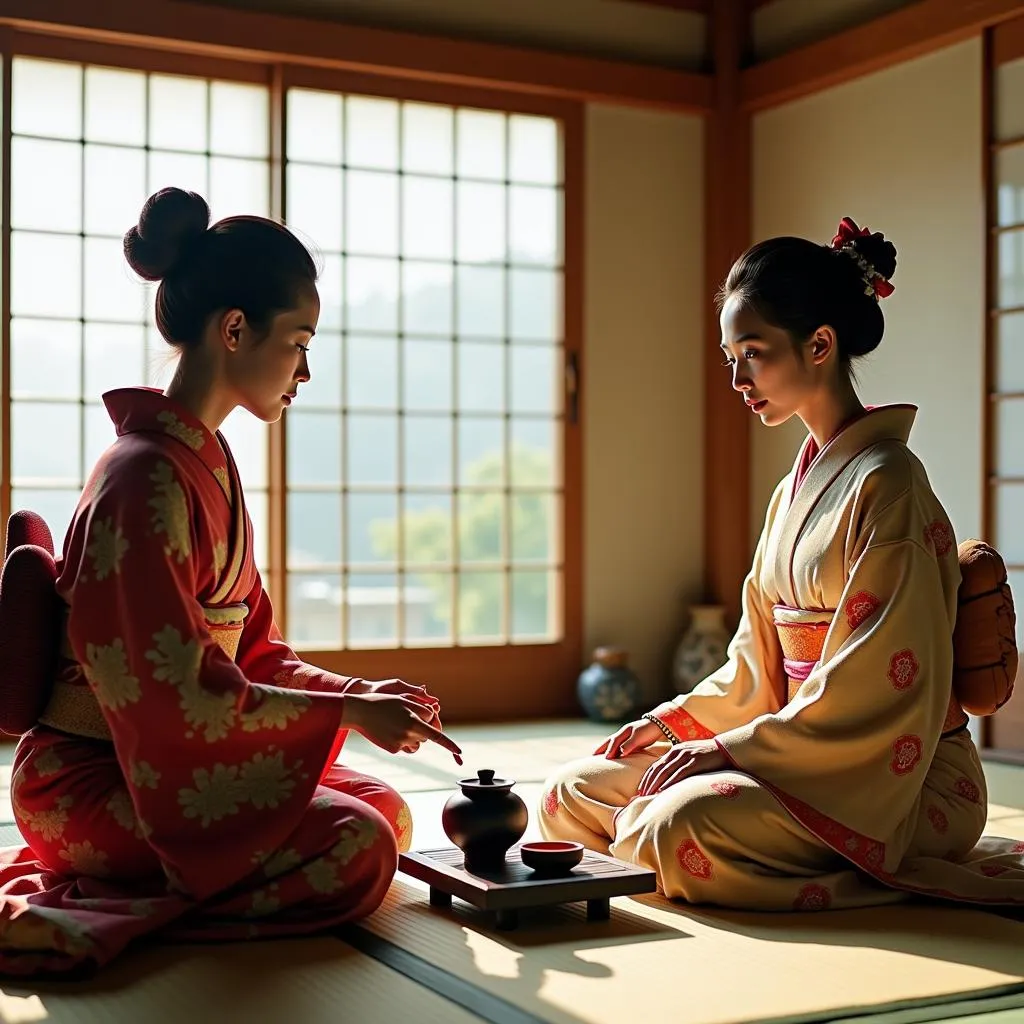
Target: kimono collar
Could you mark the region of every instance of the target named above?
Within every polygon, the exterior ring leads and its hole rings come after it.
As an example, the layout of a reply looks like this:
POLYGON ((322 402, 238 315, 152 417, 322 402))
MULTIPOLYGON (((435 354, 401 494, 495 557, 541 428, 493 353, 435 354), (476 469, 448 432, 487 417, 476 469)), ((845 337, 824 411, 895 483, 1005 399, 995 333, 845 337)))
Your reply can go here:
MULTIPOLYGON (((775 536, 771 554, 776 579, 782 593, 783 602, 795 606, 792 565, 796 547, 805 523, 818 502, 853 459, 876 444, 890 439, 906 445, 918 410, 914 405, 898 404, 872 408, 837 432, 811 461, 797 490, 791 496, 789 507, 782 513, 782 526, 775 536)), ((792 473, 795 480, 812 440, 809 436, 800 449, 792 473)))
POLYGON ((134 433, 158 433, 170 437, 196 455, 209 469, 230 501, 231 491, 226 446, 219 432, 216 436, 208 430, 202 422, 163 394, 159 389, 144 387, 119 388, 101 396, 119 437, 134 433))
POLYGON ((907 443, 917 412, 915 405, 895 404, 886 406, 868 407, 856 417, 846 423, 827 440, 823 448, 819 451, 813 437, 809 434, 800 448, 793 470, 792 495, 796 494, 805 476, 820 462, 831 462, 836 458, 848 458, 865 447, 883 440, 892 439, 907 443))

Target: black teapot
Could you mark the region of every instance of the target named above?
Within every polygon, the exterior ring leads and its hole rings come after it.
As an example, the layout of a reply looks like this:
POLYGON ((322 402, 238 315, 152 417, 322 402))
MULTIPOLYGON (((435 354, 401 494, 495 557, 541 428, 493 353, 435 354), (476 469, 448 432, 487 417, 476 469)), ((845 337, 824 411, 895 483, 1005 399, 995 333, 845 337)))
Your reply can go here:
POLYGON ((473 874, 501 872, 507 851, 525 832, 528 822, 528 811, 522 799, 511 791, 515 780, 496 778, 493 769, 479 769, 477 777, 459 780, 460 792, 449 797, 442 811, 442 826, 447 836, 465 854, 464 867, 473 874))

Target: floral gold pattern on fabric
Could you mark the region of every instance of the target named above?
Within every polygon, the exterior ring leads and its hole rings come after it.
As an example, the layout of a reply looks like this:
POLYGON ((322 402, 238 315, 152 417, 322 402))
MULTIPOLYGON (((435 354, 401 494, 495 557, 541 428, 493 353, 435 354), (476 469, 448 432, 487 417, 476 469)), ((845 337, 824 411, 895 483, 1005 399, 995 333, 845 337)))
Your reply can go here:
POLYGON ((156 789, 162 774, 155 770, 147 761, 138 761, 131 764, 129 770, 129 779, 136 788, 143 788, 156 789))
POLYGON ((856 629, 871 617, 881 606, 881 600, 871 592, 865 590, 857 593, 846 602, 845 611, 848 624, 851 631, 856 629))
POLYGON ((18 817, 29 825, 30 830, 38 833, 46 842, 51 842, 61 837, 69 820, 68 809, 72 804, 72 799, 69 795, 58 798, 53 808, 33 812, 20 807, 16 808, 18 817))
POLYGON ((214 544, 213 555, 213 569, 215 578, 219 580, 227 563, 227 550, 225 541, 219 541, 214 544))
POLYGON ((252 894, 250 906, 245 912, 246 916, 253 917, 262 917, 269 916, 280 910, 281 906, 280 900, 275 894, 280 888, 275 882, 262 889, 258 890, 252 894))
POLYGON ((90 545, 86 549, 86 553, 92 560, 96 580, 103 581, 109 575, 120 571, 121 560, 129 547, 129 543, 124 537, 120 526, 114 527, 112 516, 102 520, 96 519, 92 524, 90 545))
POLYGON ((226 497, 230 500, 231 494, 230 479, 227 471, 224 467, 218 466, 213 471, 214 476, 220 485, 226 497))
MULTIPOLYGON (((290 771, 284 764, 282 751, 278 750, 272 754, 256 753, 252 759, 241 766, 239 777, 244 798, 257 809, 269 808, 275 809, 290 798, 294 789, 295 781, 290 775, 290 771)), ((301 760, 294 765, 295 770, 301 769, 301 760)))
POLYGON ((413 822, 411 813, 407 804, 403 802, 397 813, 395 821, 395 832, 399 852, 407 852, 411 847, 413 822))
POLYGON ((153 495, 146 504, 154 510, 151 517, 154 533, 166 535, 164 551, 167 556, 175 558, 181 564, 191 555, 190 526, 186 499, 181 486, 176 479, 169 463, 159 461, 149 479, 156 485, 153 495))
POLYGON ((269 755, 259 753, 241 765, 214 764, 212 770, 200 768, 193 771, 194 789, 179 789, 178 802, 186 818, 199 818, 201 827, 206 829, 213 822, 238 813, 242 805, 250 804, 258 810, 269 808, 275 809, 291 797, 296 783, 291 772, 301 769, 301 760, 290 769, 284 763, 281 750, 269 755))
POLYGON ((104 851, 96 849, 91 841, 86 840, 79 843, 71 843, 59 852, 60 858, 66 861, 72 872, 79 875, 102 878, 109 875, 108 856, 104 851))
POLYGON ((57 773, 64 766, 62 760, 53 748, 49 748, 32 761, 32 766, 36 771, 40 777, 47 777, 57 773))
POLYGON ((922 759, 923 745, 919 736, 911 734, 899 736, 894 742, 892 748, 892 759, 890 763, 890 768, 893 773, 900 776, 910 774, 922 759))
POLYGON ((703 880, 712 880, 714 872, 712 863, 693 839, 686 839, 677 847, 676 856, 681 868, 689 874, 703 880))
POLYGON ((273 878, 291 871, 302 863, 302 858, 295 849, 288 848, 276 851, 263 863, 263 872, 267 878, 273 878))
POLYGON ((92 501, 97 500, 107 480, 108 476, 107 471, 95 471, 87 488, 87 497, 92 501))
POLYGON ((195 688, 198 684, 199 672, 202 656, 199 641, 193 638, 183 642, 180 630, 168 625, 152 636, 156 647, 146 652, 145 657, 157 666, 154 672, 154 677, 159 680, 166 681, 179 688, 195 688))
POLYGON ((300 691, 281 692, 272 687, 265 687, 259 684, 252 684, 251 689, 259 698, 259 702, 252 710, 244 712, 240 715, 240 721, 244 732, 253 732, 263 729, 286 730, 290 722, 296 721, 312 704, 311 699, 300 691))
POLYGON ((168 410, 157 414, 157 420, 164 425, 164 432, 185 444, 194 451, 199 452, 205 444, 205 437, 203 431, 197 428, 191 428, 187 426, 173 413, 168 410))
POLYGON ((212 769, 198 768, 193 773, 194 789, 179 789, 178 800, 185 818, 198 818, 202 827, 207 828, 213 822, 238 813, 240 804, 245 802, 238 776, 239 766, 216 763, 212 769))
POLYGON ((126 651, 122 639, 116 638, 109 646, 88 644, 86 648, 87 660, 83 667, 86 676, 95 691, 97 700, 104 706, 116 710, 126 705, 138 702, 141 694, 139 680, 129 673, 126 660, 126 651))
POLYGON ((376 826, 367 820, 346 827, 342 831, 340 840, 331 848, 330 857, 323 857, 302 869, 313 891, 324 894, 335 892, 345 885, 344 878, 339 876, 338 871, 347 865, 362 851, 370 849, 377 841, 378 835, 376 826))
POLYGON ((135 812, 129 793, 126 789, 120 789, 114 793, 106 803, 106 809, 113 817, 117 824, 126 830, 131 832, 138 838, 144 838, 145 830, 142 823, 138 821, 135 812))
POLYGON ((912 686, 917 677, 920 667, 918 660, 911 649, 904 649, 892 655, 889 664, 888 677, 894 689, 901 691, 907 689, 912 686))

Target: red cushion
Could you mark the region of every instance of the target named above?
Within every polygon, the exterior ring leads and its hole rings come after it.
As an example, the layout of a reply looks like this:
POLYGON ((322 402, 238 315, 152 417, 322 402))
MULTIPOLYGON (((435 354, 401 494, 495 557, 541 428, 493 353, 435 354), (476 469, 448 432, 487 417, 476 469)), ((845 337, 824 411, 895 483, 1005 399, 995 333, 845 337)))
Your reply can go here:
POLYGON ((15 735, 20 735, 35 726, 49 699, 57 665, 61 628, 60 601, 55 588, 57 569, 52 553, 37 544, 23 544, 10 551, 0 574, 0 730, 15 735))
POLYGON ((8 521, 5 551, 9 553, 24 545, 36 545, 53 555, 55 550, 50 530, 44 519, 36 513, 29 510, 20 510, 13 513, 8 521))

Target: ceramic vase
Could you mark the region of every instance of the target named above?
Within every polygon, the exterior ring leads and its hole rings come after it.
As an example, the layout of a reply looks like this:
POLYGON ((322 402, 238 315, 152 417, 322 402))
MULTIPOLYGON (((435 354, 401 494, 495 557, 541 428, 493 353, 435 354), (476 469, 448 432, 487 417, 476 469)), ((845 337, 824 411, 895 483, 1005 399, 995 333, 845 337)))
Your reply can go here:
POLYGON ((673 665, 674 682, 677 693, 687 693, 706 677, 726 662, 729 637, 724 618, 725 610, 723 606, 713 605, 698 605, 691 608, 691 621, 676 650, 673 665))
POLYGON ((642 697, 639 681, 628 666, 628 653, 620 648, 610 647, 600 647, 594 651, 592 664, 581 673, 577 685, 577 695, 582 708, 591 720, 602 723, 625 721, 633 716, 639 709, 642 697))

